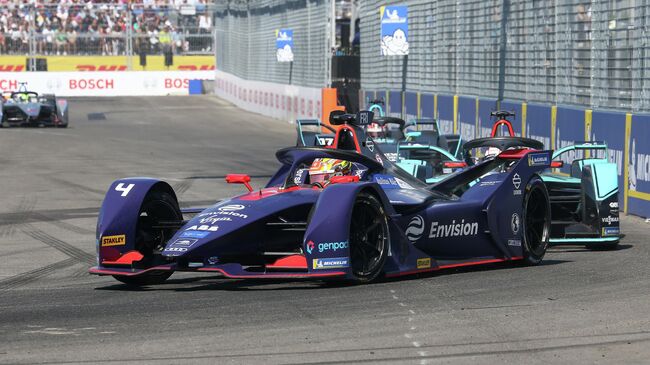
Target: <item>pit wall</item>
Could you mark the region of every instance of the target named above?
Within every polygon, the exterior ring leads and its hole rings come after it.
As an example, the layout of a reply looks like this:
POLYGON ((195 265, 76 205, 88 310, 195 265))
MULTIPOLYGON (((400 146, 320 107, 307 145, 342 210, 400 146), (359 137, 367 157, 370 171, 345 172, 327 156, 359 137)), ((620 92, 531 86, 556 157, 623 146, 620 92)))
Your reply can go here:
POLYGON ((0 72, 0 91, 18 91, 21 82, 26 82, 28 90, 37 92, 41 94, 48 93, 66 97, 71 96, 145 96, 168 95, 189 95, 189 80, 199 79, 204 80, 214 80, 214 71, 184 71, 168 72, 154 71, 148 72, 127 71, 123 72, 0 72))
MULTIPOLYGON (((624 212, 644 217, 650 217, 650 115, 619 112, 604 110, 594 110, 564 105, 545 105, 514 101, 504 101, 499 104, 496 99, 492 99, 451 95, 441 95, 412 92, 365 91, 361 94, 364 99, 361 105, 366 105, 368 100, 383 98, 386 103, 386 115, 401 117, 406 120, 417 118, 432 117, 438 119, 441 133, 459 133, 464 140, 489 136, 493 122, 489 112, 496 110, 515 110, 516 116, 513 122, 513 127, 517 135, 536 139, 544 142, 546 148, 555 150, 579 141, 605 141, 608 146, 609 160, 617 163, 619 183, 619 200, 624 212)), ((557 172, 564 174, 569 174, 571 162, 574 158, 583 158, 580 152, 573 155, 565 154, 565 166, 557 172)))

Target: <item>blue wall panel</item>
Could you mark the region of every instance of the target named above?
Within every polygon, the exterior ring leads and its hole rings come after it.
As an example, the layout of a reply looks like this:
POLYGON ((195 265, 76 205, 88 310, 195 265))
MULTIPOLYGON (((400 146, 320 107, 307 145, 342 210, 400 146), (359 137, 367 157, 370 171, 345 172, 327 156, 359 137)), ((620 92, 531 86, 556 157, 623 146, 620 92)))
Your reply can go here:
MULTIPOLYGON (((609 161, 617 164, 618 181, 619 189, 619 202, 623 202, 624 196, 624 169, 625 129, 626 116, 624 113, 608 112, 593 112, 592 117, 592 124, 590 134, 590 141, 602 141, 606 143, 608 147, 609 161)), ((600 155, 597 157, 604 157, 600 155)))
POLYGON ((458 97, 458 132, 464 141, 468 141, 473 139, 477 136, 476 129, 476 98, 470 97, 458 97))
POLYGON ((405 92, 405 114, 403 119, 408 122, 410 120, 417 118, 417 112, 418 114, 417 105, 417 93, 413 92, 405 92))
MULTIPOLYGON (((585 140, 585 113, 584 109, 580 109, 568 107, 558 107, 555 130, 555 144, 553 149, 556 150, 585 140)), ((573 160, 584 158, 584 151, 571 151, 559 157, 564 162, 565 166, 560 171, 567 174, 570 173, 570 167, 573 160)))
POLYGON ((397 117, 402 117, 402 97, 401 92, 397 91, 389 91, 389 104, 387 110, 387 115, 397 117))
POLYGON ((438 95, 437 113, 440 130, 440 134, 450 134, 454 133, 453 128, 454 113, 453 102, 453 96, 445 95, 438 95))
POLYGON ((423 118, 434 118, 434 95, 432 94, 421 94, 420 97, 420 117, 423 118))
POLYGON ((545 148, 551 149, 551 132, 552 128, 551 117, 551 108, 550 106, 534 104, 528 104, 527 107, 526 130, 526 137, 538 140, 543 142, 545 147, 545 148))
POLYGON ((496 99, 485 99, 481 98, 479 101, 479 109, 478 113, 479 125, 479 129, 477 137, 489 137, 491 133, 492 126, 495 118, 490 117, 490 113, 496 110, 497 103, 496 99))
POLYGON ((628 172, 629 188, 628 212, 634 214, 644 217, 650 217, 650 116, 646 115, 641 116, 634 115, 632 119, 629 147, 629 168, 628 172))

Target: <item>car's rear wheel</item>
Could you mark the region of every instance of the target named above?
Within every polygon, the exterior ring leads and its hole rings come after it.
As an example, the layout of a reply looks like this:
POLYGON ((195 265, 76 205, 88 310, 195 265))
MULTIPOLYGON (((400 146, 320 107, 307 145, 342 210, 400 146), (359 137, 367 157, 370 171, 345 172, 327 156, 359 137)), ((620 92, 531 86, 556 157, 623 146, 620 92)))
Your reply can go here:
POLYGON ((541 262, 548 246, 550 237, 551 215, 550 203, 548 193, 545 185, 541 179, 534 177, 529 183, 526 188, 526 193, 524 198, 523 217, 523 241, 522 245, 524 262, 530 265, 536 265, 541 262))
MULTIPOLYGON (((166 191, 159 189, 155 189, 148 192, 141 205, 136 228, 136 241, 135 248, 144 256, 144 260, 150 260, 162 250, 166 242, 174 233, 173 229, 167 228, 159 228, 162 221, 175 221, 182 220, 182 216, 178 203, 174 197, 166 191)), ((160 284, 172 275, 174 271, 151 271, 135 276, 126 276, 114 275, 115 279, 127 284, 135 286, 160 284)))
POLYGON ((382 271, 388 254, 390 238, 389 229, 387 218, 381 202, 374 195, 366 193, 360 193, 357 197, 352 210, 350 226, 349 241, 351 267, 353 276, 355 281, 360 283, 369 282, 377 278, 382 271))

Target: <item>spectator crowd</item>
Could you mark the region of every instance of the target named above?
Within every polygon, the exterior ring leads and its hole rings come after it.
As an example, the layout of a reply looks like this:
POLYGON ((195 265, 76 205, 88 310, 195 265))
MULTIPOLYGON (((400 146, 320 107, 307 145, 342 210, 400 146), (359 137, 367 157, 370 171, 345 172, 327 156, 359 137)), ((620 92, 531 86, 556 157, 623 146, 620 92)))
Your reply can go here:
POLYGON ((127 48, 127 39, 131 37, 133 54, 155 54, 170 52, 178 54, 211 52, 211 37, 213 16, 211 6, 214 0, 115 0, 109 1, 87 0, 0 0, 0 54, 75 55, 125 55, 127 48))

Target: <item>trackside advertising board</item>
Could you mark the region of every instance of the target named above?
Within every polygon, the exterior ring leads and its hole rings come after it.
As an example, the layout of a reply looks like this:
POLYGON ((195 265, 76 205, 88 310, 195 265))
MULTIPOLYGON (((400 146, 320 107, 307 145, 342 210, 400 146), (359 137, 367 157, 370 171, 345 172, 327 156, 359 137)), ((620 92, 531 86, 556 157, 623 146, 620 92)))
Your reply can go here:
POLYGON ((460 134, 463 141, 468 141, 473 139, 477 136, 476 121, 477 114, 476 109, 477 103, 476 98, 468 97, 459 97, 458 100, 457 123, 458 127, 458 134, 460 134))
POLYGON ((293 34, 293 30, 288 28, 284 28, 276 30, 276 56, 277 62, 294 62, 294 49, 293 34))
POLYGON ((34 72, 16 73, 10 72, 0 73, 0 90, 8 91, 17 90, 20 82, 27 82, 27 89, 42 93, 52 93, 58 96, 144 96, 167 95, 187 95, 189 91, 189 80, 195 79, 206 80, 214 80, 215 76, 214 71, 194 71, 162 72, 157 71, 149 72, 132 72, 34 72))
MULTIPOLYGON (((129 61, 127 56, 46 56, 35 58, 40 59, 45 59, 47 63, 47 71, 66 72, 78 71, 91 72, 103 72, 107 71, 124 72, 129 71, 128 68, 129 61)), ((146 59, 147 65, 143 67, 139 63, 139 59, 134 57, 131 62, 132 66, 132 71, 206 71, 215 70, 215 56, 185 56, 175 55, 173 59, 173 65, 166 68, 163 55, 148 55, 146 59)), ((23 72, 27 71, 27 57, 23 56, 0 56, 0 72, 23 72)))
POLYGON ((318 88, 311 88, 242 79, 234 75, 217 70, 215 82, 215 94, 220 97, 233 103, 242 109, 280 119, 290 121, 298 119, 307 119, 320 118, 322 101, 322 90, 318 88))
POLYGON ((646 115, 641 116, 633 115, 631 122, 630 129, 628 133, 629 140, 628 161, 628 212, 645 217, 650 217, 650 116, 646 115))
POLYGON ((382 6, 380 10, 381 36, 380 45, 382 56, 401 56, 408 55, 409 51, 408 34, 408 6, 382 6))

